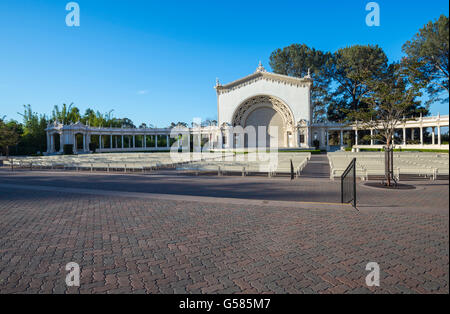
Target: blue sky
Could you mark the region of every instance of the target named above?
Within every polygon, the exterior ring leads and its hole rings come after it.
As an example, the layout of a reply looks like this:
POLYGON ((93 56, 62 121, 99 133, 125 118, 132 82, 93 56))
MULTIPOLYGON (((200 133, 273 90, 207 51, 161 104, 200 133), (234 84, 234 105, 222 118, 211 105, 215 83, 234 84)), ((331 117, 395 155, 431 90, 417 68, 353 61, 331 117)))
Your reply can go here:
MULTIPOLYGON (((448 0, 412 1, 414 0, 378 1, 381 9, 381 27, 369 28, 365 23, 367 0, 335 1, 330 0, 310 1, 284 1, 246 0, 208 1, 199 0, 183 1, 130 1, 77 0, 81 10, 81 24, 79 28, 65 26, 67 0, 0 0, 0 116, 7 115, 8 119, 22 120, 17 113, 23 110, 22 104, 31 104, 34 111, 50 114, 54 105, 74 102, 83 112, 88 106, 105 113, 114 108, 114 116, 131 118, 137 125, 143 122, 163 127, 174 121, 192 121, 192 117, 217 118, 217 101, 214 87, 216 76, 225 84, 255 71, 259 60, 269 69, 268 61, 271 51, 295 43, 304 43, 315 48, 330 51, 355 44, 378 44, 385 50, 391 61, 401 59, 401 45, 411 38, 425 23, 449 12, 448 0)), ((449 114, 448 104, 436 104, 431 107, 433 113, 449 114)))

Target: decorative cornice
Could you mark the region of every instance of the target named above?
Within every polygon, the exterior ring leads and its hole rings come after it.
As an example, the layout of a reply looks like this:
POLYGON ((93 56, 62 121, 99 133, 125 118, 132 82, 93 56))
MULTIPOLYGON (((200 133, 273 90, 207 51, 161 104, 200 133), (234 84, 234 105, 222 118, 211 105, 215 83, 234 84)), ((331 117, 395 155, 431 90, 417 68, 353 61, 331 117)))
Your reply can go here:
POLYGON ((311 86, 313 82, 312 78, 305 77, 303 78, 299 78, 278 74, 273 73, 265 71, 263 67, 260 68, 258 67, 257 71, 252 74, 240 79, 225 85, 216 85, 215 89, 219 95, 225 93, 229 92, 254 83, 261 80, 271 81, 276 83, 299 87, 302 88, 311 86))

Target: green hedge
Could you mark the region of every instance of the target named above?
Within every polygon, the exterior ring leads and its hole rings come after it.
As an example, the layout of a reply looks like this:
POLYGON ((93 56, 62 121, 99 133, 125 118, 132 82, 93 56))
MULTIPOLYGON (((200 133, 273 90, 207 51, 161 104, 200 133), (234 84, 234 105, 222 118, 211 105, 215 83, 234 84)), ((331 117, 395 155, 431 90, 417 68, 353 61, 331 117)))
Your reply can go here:
POLYGON ((65 144, 63 147, 63 151, 64 155, 72 155, 73 153, 73 149, 74 145, 72 144, 65 144))
MULTIPOLYGON (((424 152, 443 153, 449 153, 449 150, 430 149, 394 149, 394 152, 424 152)), ((384 151, 384 149, 368 148, 363 148, 359 150, 362 152, 379 152, 384 151)), ((347 150, 346 148, 346 151, 351 151, 351 149, 347 150)))
POLYGON ((90 142, 89 145, 89 150, 93 152, 91 153, 95 153, 97 148, 97 144, 92 142, 90 142))
POLYGON ((321 154, 322 152, 323 151, 316 149, 318 150, 280 150, 279 153, 306 153, 317 154, 321 154))
POLYGON ((400 152, 428 152, 445 153, 449 153, 449 150, 431 149, 396 149, 393 151, 400 152))
MULTIPOLYGON (((424 152, 443 153, 449 153, 449 150, 429 149, 394 149, 395 152, 424 152)), ((378 148, 363 148, 359 150, 362 152, 379 152, 384 151, 384 149, 378 148)), ((349 152, 353 149, 348 147, 344 149, 347 152, 349 152)))

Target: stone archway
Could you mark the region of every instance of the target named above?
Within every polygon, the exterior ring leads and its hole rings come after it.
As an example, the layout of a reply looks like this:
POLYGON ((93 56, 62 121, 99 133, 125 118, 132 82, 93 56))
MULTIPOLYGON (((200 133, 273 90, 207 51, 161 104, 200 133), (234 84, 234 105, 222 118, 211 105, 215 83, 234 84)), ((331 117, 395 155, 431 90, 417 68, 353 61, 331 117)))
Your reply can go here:
POLYGON ((55 133, 51 135, 53 138, 53 152, 58 152, 62 151, 61 143, 61 139, 62 135, 58 133, 55 133))
POLYGON ((84 136, 86 135, 82 134, 84 133, 78 132, 74 134, 74 152, 77 152, 84 151, 85 147, 84 146, 85 142, 84 136))
MULTIPOLYGON (((233 126, 241 126, 244 128, 251 126, 255 128, 256 134, 256 142, 260 146, 270 147, 272 145, 280 147, 290 147, 293 145, 294 123, 293 115, 289 107, 282 101, 275 97, 267 95, 259 95, 246 100, 234 111, 232 122, 233 126), (270 127, 277 127, 277 134, 271 134, 270 127), (273 144, 276 137, 278 138, 278 144, 273 144)), ((249 143, 246 135, 245 143, 245 147, 254 146, 249 143)))

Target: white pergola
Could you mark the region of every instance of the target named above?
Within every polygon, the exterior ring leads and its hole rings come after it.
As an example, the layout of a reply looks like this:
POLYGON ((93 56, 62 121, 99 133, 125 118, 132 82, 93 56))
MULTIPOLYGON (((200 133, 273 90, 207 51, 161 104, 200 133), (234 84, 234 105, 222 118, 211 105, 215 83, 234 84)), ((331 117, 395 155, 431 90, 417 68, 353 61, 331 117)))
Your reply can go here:
MULTIPOLYGON (((158 151, 170 151, 170 138, 175 138, 178 147, 182 147, 179 135, 183 134, 198 135, 202 138, 208 140, 212 148, 234 148, 236 135, 230 125, 203 127, 185 128, 180 130, 169 128, 103 128, 87 126, 80 123, 65 125, 56 122, 48 125, 47 130, 47 154, 53 154, 62 153, 65 144, 72 144, 74 154, 90 152, 89 145, 92 136, 99 136, 99 146, 95 151, 102 152, 158 151), (59 151, 55 150, 55 135, 59 135, 60 146, 59 151), (82 148, 77 147, 77 138, 81 134, 83 141, 82 148), (164 147, 158 146, 158 141, 162 137, 166 138, 164 147), (147 146, 147 137, 152 137, 153 146, 147 146), (128 144, 126 147, 124 137, 128 137, 128 144), (141 142, 136 141, 139 135, 141 142), (107 141, 110 145, 105 145, 107 141)), ((433 149, 449 149, 448 144, 443 145, 441 138, 441 128, 449 126, 449 115, 431 117, 423 117, 408 120, 404 123, 398 125, 398 129, 403 131, 402 143, 394 143, 397 148, 410 149, 428 148, 433 149), (418 144, 408 144, 407 129, 419 130, 418 144), (427 128, 431 128, 432 144, 426 144, 424 140, 424 132, 427 128)), ((307 140, 310 147, 315 139, 319 140, 321 149, 330 150, 330 132, 339 132, 340 148, 344 147, 344 132, 355 132, 355 142, 354 149, 369 148, 382 148, 384 145, 377 145, 372 139, 369 145, 362 145, 359 140, 358 131, 366 130, 357 124, 347 125, 327 122, 301 126, 307 130, 307 140)), ((411 140, 415 140, 414 136, 415 132, 411 132, 411 140)), ((372 136, 375 132, 374 128, 369 130, 372 136)))
POLYGON ((87 126, 79 122, 74 124, 66 125, 57 122, 50 124, 46 127, 47 139, 47 154, 62 154, 64 145, 69 144, 73 145, 73 154, 87 153, 91 152, 89 146, 92 140, 92 136, 99 136, 99 147, 95 150, 102 153, 111 152, 150 151, 166 151, 170 150, 170 138, 176 138, 177 146, 181 148, 181 141, 178 136, 188 133, 193 135, 197 134, 203 137, 208 136, 210 143, 215 142, 221 139, 217 134, 221 132, 221 129, 216 127, 189 128, 157 128, 129 128, 95 127, 87 126), (77 144, 77 136, 82 136, 83 145, 80 149, 77 144), (163 137, 165 138, 165 146, 158 146, 158 140, 163 137), (55 140, 57 134, 59 137, 59 150, 56 152, 55 140), (147 138, 152 137, 153 146, 147 146, 147 138), (128 137, 128 145, 125 146, 125 138, 128 137), (136 139, 140 136, 140 142, 136 139))
MULTIPOLYGON (((442 142, 442 134, 441 129, 445 127, 449 127, 449 115, 442 115, 438 114, 437 116, 427 117, 421 117, 413 119, 405 119, 406 121, 398 125, 397 129, 402 131, 402 139, 401 143, 393 143, 397 148, 408 149, 419 149, 425 147, 431 149, 449 149, 449 144, 443 145, 442 142), (408 144, 407 129, 412 130, 410 138, 411 141, 415 141, 415 130, 419 130, 418 144, 408 144), (424 140, 424 131, 430 127, 432 140, 431 144, 426 144, 424 140)), ((329 150, 330 148, 330 132, 338 132, 341 147, 344 147, 344 132, 354 132, 355 136, 355 142, 354 149, 369 148, 381 148, 385 145, 376 145, 372 138, 369 145, 360 144, 360 141, 358 133, 360 131, 369 131, 372 137, 376 131, 374 128, 368 129, 362 127, 357 122, 352 125, 345 125, 337 123, 329 123, 317 123, 311 125, 312 140, 317 139, 321 142, 321 148, 329 150)))

